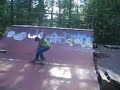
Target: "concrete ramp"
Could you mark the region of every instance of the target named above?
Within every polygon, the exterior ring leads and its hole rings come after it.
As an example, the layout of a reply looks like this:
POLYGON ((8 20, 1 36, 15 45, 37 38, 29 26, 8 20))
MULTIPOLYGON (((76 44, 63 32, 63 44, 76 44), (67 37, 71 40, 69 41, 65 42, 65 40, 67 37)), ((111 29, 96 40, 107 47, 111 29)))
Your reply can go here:
POLYGON ((39 27, 31 26, 12 26, 6 28, 6 32, 4 36, 0 42, 3 46, 2 49, 4 50, 5 49, 7 53, 0 53, 0 90, 68 90, 66 89, 73 90, 99 90, 99 85, 97 79, 97 74, 96 76, 93 60, 93 50, 92 46, 93 38, 93 30, 75 29, 54 28, 39 27), (34 40, 35 36, 42 37, 44 32, 47 34, 45 38, 51 45, 51 46, 50 50, 45 52, 44 55, 47 61, 47 65, 42 65, 31 63, 30 61, 34 59, 35 55, 36 54, 32 54, 32 51, 37 47, 37 43, 34 40))

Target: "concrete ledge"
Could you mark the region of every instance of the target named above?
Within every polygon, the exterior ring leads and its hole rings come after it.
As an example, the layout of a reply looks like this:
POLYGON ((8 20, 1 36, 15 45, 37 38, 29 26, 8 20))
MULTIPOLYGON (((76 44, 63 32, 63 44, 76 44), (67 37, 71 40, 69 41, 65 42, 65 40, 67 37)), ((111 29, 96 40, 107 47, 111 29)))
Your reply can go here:
POLYGON ((119 82, 120 76, 117 76, 116 74, 109 72, 111 71, 105 70, 104 71, 100 69, 99 68, 97 72, 98 76, 98 80, 100 84, 100 90, 120 90, 120 80, 119 82))
POLYGON ((112 49, 120 49, 120 46, 116 45, 104 45, 104 47, 112 49))

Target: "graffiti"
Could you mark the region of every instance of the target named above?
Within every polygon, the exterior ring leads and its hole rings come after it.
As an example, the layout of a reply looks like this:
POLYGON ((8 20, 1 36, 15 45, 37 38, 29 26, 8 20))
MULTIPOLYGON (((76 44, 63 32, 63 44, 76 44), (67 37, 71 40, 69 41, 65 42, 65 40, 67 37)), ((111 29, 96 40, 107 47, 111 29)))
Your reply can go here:
MULTIPOLYGON (((68 33, 64 32, 60 34, 59 32, 53 32, 53 33, 46 35, 45 40, 50 43, 53 43, 58 44, 56 43, 61 44, 68 44, 69 46, 80 45, 82 47, 92 47, 92 38, 89 36, 85 34, 81 34, 80 32, 74 33, 68 33)), ((23 40, 27 37, 26 36, 30 39, 34 39, 36 37, 42 38, 43 36, 43 32, 41 31, 42 32, 38 32, 38 29, 35 34, 28 33, 24 32, 18 33, 20 34, 15 34, 15 32, 13 31, 11 31, 7 33, 7 37, 12 37, 16 40, 23 40)))
POLYGON ((14 31, 10 31, 9 33, 8 31, 7 37, 12 37, 16 34, 15 33, 14 31))
POLYGON ((7 33, 7 36, 8 38, 12 37, 16 40, 19 40, 20 41, 25 39, 27 35, 26 32, 22 32, 18 34, 15 33, 15 31, 11 31, 7 33))

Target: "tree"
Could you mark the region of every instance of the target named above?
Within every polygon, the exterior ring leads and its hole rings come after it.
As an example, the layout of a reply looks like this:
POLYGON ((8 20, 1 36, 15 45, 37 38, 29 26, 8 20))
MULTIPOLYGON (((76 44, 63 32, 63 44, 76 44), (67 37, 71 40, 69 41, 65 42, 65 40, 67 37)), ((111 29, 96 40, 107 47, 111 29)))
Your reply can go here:
POLYGON ((2 34, 5 30, 5 26, 10 24, 10 4, 6 1, 8 0, 2 0, 0 4, 0 38, 2 34))
MULTIPOLYGON (((45 11, 46 13, 45 9, 44 0, 34 0, 32 1, 32 5, 31 8, 32 6, 30 18, 33 20, 35 20, 37 25, 42 25, 44 23, 45 11)), ((34 23, 35 23, 35 22, 34 21, 34 23)))
POLYGON ((45 0, 14 0, 14 18, 16 22, 16 24, 27 24, 32 25, 30 24, 35 25, 38 24, 36 25, 41 25, 43 22, 45 12, 44 1, 45 0))
POLYGON ((82 11, 83 5, 81 7, 80 0, 7 0, 7 2, 5 2, 9 7, 3 10, 8 10, 7 14, 11 17, 11 20, 12 24, 23 25, 36 25, 53 26, 72 28, 86 28, 86 19, 85 16, 81 15, 83 14, 83 9, 82 11), (83 23, 85 26, 82 26, 83 23), (9 15, 8 13, 9 11, 9 15), (75 2, 76 1, 78 2, 75 2))
POLYGON ((58 12, 58 16, 55 18, 53 19, 57 21, 56 24, 57 22, 57 26, 65 27, 70 28, 86 28, 86 22, 85 18, 83 14, 83 10, 82 10, 84 6, 85 5, 81 4, 80 0, 76 0, 78 1, 76 2, 73 0, 58 0, 57 4, 55 5, 59 8, 58 12))
POLYGON ((120 11, 119 13, 120 9, 120 1, 118 0, 90 0, 90 2, 86 4, 86 6, 84 10, 86 11, 84 12, 90 15, 93 15, 94 20, 93 23, 93 28, 95 31, 95 40, 96 42, 105 43, 115 43, 115 42, 119 43, 120 41, 120 11))

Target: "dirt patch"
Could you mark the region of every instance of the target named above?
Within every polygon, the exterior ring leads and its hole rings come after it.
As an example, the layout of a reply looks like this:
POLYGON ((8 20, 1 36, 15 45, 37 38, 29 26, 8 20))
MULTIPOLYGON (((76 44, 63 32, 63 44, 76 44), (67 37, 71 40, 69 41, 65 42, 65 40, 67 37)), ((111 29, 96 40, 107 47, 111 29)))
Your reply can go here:
POLYGON ((104 47, 104 45, 98 45, 98 47, 94 49, 97 54, 95 58, 97 62, 98 67, 103 68, 110 70, 115 73, 115 74, 120 75, 120 49, 113 49, 104 47))

